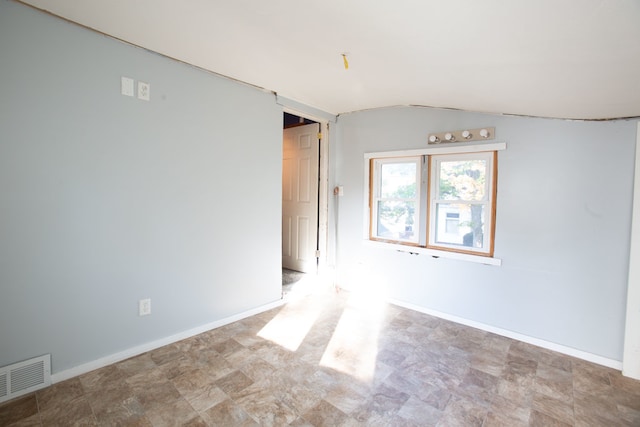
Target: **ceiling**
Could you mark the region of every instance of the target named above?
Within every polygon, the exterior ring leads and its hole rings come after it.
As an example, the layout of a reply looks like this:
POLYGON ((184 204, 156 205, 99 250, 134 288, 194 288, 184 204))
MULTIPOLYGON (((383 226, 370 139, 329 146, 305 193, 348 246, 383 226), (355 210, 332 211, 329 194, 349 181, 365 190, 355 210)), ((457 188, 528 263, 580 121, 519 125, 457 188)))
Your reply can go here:
POLYGON ((418 105, 497 113, 576 119, 608 119, 640 116, 640 0, 396 0, 392 1, 350 0, 181 0, 23 0, 23 2, 131 43, 219 74, 275 92, 279 95, 334 114, 374 108, 402 105, 418 105), (348 70, 343 63, 342 53, 347 53, 348 70))

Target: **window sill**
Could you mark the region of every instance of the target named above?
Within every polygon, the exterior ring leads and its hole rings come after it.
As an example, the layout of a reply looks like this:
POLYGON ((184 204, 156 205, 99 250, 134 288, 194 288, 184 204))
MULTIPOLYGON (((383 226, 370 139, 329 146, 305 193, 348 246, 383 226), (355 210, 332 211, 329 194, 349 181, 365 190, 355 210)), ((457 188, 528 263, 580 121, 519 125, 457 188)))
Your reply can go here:
POLYGON ((440 258, 451 259, 470 262, 496 266, 501 266, 502 260, 497 258, 452 252, 432 249, 421 247, 404 245, 400 244, 381 242, 365 239, 363 241, 366 246, 375 247, 388 250, 393 250, 410 254, 421 254, 436 258, 440 258))

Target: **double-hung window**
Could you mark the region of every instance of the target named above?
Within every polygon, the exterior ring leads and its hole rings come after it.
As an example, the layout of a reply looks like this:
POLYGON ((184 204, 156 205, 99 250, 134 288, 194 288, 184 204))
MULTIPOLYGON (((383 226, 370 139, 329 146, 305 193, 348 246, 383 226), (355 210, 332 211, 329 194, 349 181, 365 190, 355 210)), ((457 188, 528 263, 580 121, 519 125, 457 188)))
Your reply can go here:
POLYGON ((438 155, 430 156, 429 193, 428 246, 434 248, 492 255, 493 249, 493 230, 495 203, 495 175, 494 171, 495 153, 470 153, 468 154, 438 155))
POLYGON ((372 160, 373 174, 372 189, 371 237, 375 239, 417 244, 419 243, 420 193, 421 157, 409 157, 405 158, 398 158, 376 159, 372 160))
POLYGON ((439 154, 439 152, 403 156, 396 151, 387 157, 382 153, 376 153, 369 157, 369 240, 421 247, 434 250, 493 257, 496 207, 497 150, 483 151, 476 149, 469 152, 452 152, 439 154))

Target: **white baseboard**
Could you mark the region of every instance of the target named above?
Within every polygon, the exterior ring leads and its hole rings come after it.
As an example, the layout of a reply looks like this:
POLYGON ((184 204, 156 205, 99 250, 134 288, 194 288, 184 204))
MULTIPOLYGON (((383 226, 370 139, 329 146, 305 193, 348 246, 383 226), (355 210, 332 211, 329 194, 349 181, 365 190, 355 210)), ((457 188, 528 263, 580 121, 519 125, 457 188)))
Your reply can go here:
POLYGON ((118 352, 95 360, 51 375, 51 379, 52 383, 57 383, 121 361, 161 347, 208 331, 234 322, 278 307, 286 303, 286 300, 279 300, 232 316, 231 316, 197 327, 179 333, 118 352))
MULTIPOLYGON (((280 300, 225 318, 160 339, 127 349, 51 375, 52 383, 60 382, 112 364, 179 341, 263 312, 284 305, 287 300, 280 300)), ((478 322, 397 300, 389 299, 390 303, 395 305, 482 330, 524 342, 591 362, 618 370, 622 370, 622 362, 547 341, 504 329, 495 327, 478 322)))
POLYGON ((622 371, 622 362, 604 357, 580 350, 558 344, 511 331, 495 327, 456 316, 418 306, 398 300, 390 299, 389 303, 440 318, 482 330, 537 346, 591 362, 618 370, 622 371))

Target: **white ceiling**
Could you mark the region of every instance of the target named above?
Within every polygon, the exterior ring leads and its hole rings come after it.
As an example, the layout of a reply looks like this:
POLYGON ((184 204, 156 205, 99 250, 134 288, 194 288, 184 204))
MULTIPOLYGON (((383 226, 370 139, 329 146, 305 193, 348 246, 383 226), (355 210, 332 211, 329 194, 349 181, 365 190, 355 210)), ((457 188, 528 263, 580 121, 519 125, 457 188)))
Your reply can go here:
POLYGON ((640 116, 640 0, 315 0, 24 0, 24 2, 128 42, 220 74, 273 91, 282 96, 334 114, 373 108, 401 105, 422 105, 485 112, 579 119, 602 119, 640 116), (348 53, 349 69, 345 71, 341 54, 348 53))

